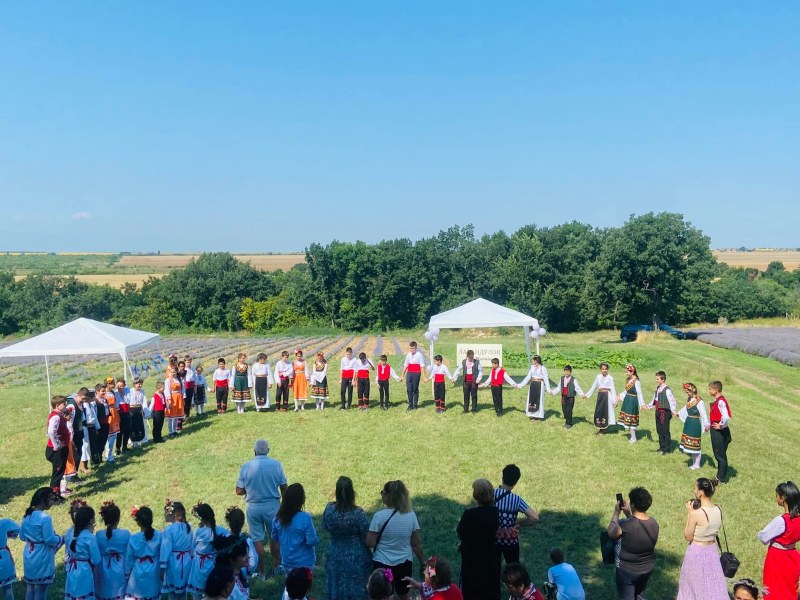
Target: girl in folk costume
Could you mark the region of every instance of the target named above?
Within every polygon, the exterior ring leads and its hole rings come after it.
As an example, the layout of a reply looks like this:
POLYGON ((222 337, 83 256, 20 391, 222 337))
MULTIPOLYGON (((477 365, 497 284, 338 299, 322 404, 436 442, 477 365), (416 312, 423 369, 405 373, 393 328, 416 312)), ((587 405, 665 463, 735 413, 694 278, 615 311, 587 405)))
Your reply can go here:
POLYGON ((254 543, 249 535, 242 532, 245 524, 245 514, 241 509, 235 506, 231 506, 226 511, 225 516, 225 520, 229 527, 231 536, 246 542, 248 554, 248 559, 246 567, 246 575, 249 577, 257 572, 259 557, 254 543))
POLYGON ((233 399, 236 405, 238 415, 245 413, 245 402, 252 400, 250 388, 251 386, 250 368, 246 362, 247 354, 242 352, 237 355, 237 362, 232 373, 233 391, 233 399))
POLYGON ((62 537, 55 533, 50 516, 45 513, 58 501, 58 495, 50 488, 44 487, 38 489, 34 494, 20 525, 19 539, 25 543, 23 551, 23 579, 27 586, 26 595, 26 600, 46 600, 48 587, 53 583, 55 575, 55 555, 63 542, 62 537))
POLYGON ((311 369, 310 384, 311 382, 311 396, 315 401, 317 410, 323 410, 329 395, 327 375, 328 364, 322 352, 318 352, 314 363, 311 369))
POLYGON ((639 414, 640 408, 644 406, 644 399, 640 381, 636 369, 634 365, 628 364, 625 369, 627 376, 625 386, 625 391, 618 394, 618 400, 622 401, 622 405, 619 416, 619 421, 625 429, 630 431, 630 444, 637 443, 636 430, 639 424, 639 414))
POLYGON ((126 600, 160 600, 163 576, 163 569, 160 564, 161 538, 161 533, 152 528, 153 514, 151 509, 146 506, 132 508, 131 514, 141 531, 131 536, 125 558, 125 570, 128 582, 125 596, 126 600))
POLYGON ((250 600, 250 591, 247 578, 248 548, 246 541, 235 536, 220 536, 214 540, 214 548, 216 552, 215 566, 224 565, 228 566, 233 570, 234 580, 234 585, 227 600, 250 600))
POLYGON ((485 383, 480 386, 484 388, 491 386, 492 397, 495 411, 497 416, 501 416, 503 408, 503 399, 502 394, 504 381, 515 388, 522 387, 515 383, 505 371, 499 365, 499 359, 494 358, 491 360, 492 368, 489 377, 485 383))
POLYGON ((269 391, 274 381, 273 379, 271 366, 267 361, 268 356, 264 353, 258 353, 257 360, 252 366, 252 373, 254 385, 255 399, 255 407, 257 411, 267 410, 270 404, 269 391))
POLYGON ((354 364, 355 372, 354 379, 354 383, 357 390, 357 394, 359 403, 359 410, 364 411, 368 410, 369 406, 370 382, 370 369, 375 370, 374 364, 367 358, 366 353, 362 352, 358 354, 358 359, 354 364))
POLYGON ((178 419, 176 423, 176 431, 181 432, 185 420, 188 420, 189 414, 187 411, 187 391, 186 387, 188 374, 185 361, 182 360, 177 363, 177 377, 180 379, 182 392, 182 408, 183 412, 178 419))
POLYGON ((710 425, 704 404, 697 392, 696 386, 691 383, 684 383, 683 387, 687 394, 687 404, 679 411, 678 416, 684 424, 679 447, 684 452, 692 456, 693 460, 689 468, 695 470, 700 468, 701 454, 701 434, 710 430, 710 425))
POLYGON ((194 600, 201 600, 204 593, 206 579, 213 568, 216 555, 213 545, 215 539, 228 534, 226 529, 216 524, 214 511, 208 504, 200 503, 193 507, 192 512, 200 521, 198 527, 193 530, 193 548, 192 565, 187 588, 194 600))
POLYGON ((177 368, 171 365, 168 368, 166 378, 164 384, 167 404, 165 414, 167 420, 169 437, 175 437, 180 431, 178 425, 184 414, 183 382, 178 375, 177 368))
POLYGON ((147 433, 145 425, 145 417, 146 397, 143 391, 143 380, 137 377, 134 381, 134 388, 126 394, 130 413, 130 423, 131 429, 130 434, 130 438, 134 447, 138 447, 142 443, 147 442, 147 433))
POLYGON ((445 380, 448 379, 454 382, 456 380, 449 371, 448 367, 443 364, 443 358, 441 354, 434 356, 434 364, 429 367, 431 374, 431 378, 426 378, 423 382, 428 383, 432 378, 434 382, 434 396, 436 411, 437 414, 441 414, 446 410, 445 406, 446 398, 446 385, 445 380))
POLYGON ((204 409, 206 401, 207 381, 203 373, 204 369, 199 364, 195 370, 195 385, 194 398, 195 414, 200 415, 204 414, 204 409))
POLYGON ((231 376, 230 370, 226 368, 226 363, 225 359, 220 357, 217 362, 218 367, 213 374, 213 381, 217 407, 217 413, 222 414, 227 411, 227 407, 229 395, 229 388, 231 376))
POLYGON ((463 600, 460 589, 452 582, 453 578, 452 568, 445 560, 432 556, 427 560, 423 569, 424 581, 419 583, 409 576, 404 579, 414 588, 419 589, 424 600, 463 600))
POLYGON ((184 357, 184 364, 185 376, 183 377, 184 381, 185 395, 185 403, 184 407, 185 411, 185 418, 188 419, 191 412, 191 408, 194 403, 194 399, 197 387, 196 383, 196 370, 192 367, 193 357, 187 353, 184 357))
POLYGON ((120 510, 112 501, 105 501, 102 505, 99 512, 105 526, 103 530, 97 531, 95 535, 101 558, 100 564, 94 570, 95 586, 95 600, 123 600, 127 586, 127 581, 124 562, 131 536, 128 530, 118 528, 121 515, 120 510))
POLYGON ((106 445, 107 455, 106 459, 109 464, 115 461, 114 455, 117 437, 120 435, 121 427, 121 420, 119 412, 119 407, 115 390, 116 387, 113 378, 106 379, 106 389, 104 397, 104 403, 107 411, 108 423, 108 435, 106 445))
POLYGON ((544 402, 545 393, 550 391, 549 378, 548 371, 543 365, 540 355, 534 355, 531 360, 532 365, 528 373, 518 387, 523 387, 530 382, 528 397, 526 408, 526 415, 532 419, 540 420, 544 420, 545 415, 544 402))
POLYGON ((187 588, 192 562, 193 541, 191 533, 191 527, 186 521, 186 513, 184 505, 179 502, 167 499, 165 505, 165 522, 169 524, 163 530, 160 554, 160 565, 164 572, 164 578, 161 593, 169 596, 170 600, 176 600, 186 597, 187 588))
POLYGON ((596 428, 598 429, 597 434, 602 434, 607 432, 607 428, 611 425, 616 425, 615 409, 617 394, 613 377, 609 373, 609 365, 605 361, 599 364, 600 372, 596 377, 592 385, 583 397, 588 398, 597 390, 597 398, 593 421, 596 428))
POLYGON ((398 382, 402 379, 397 375, 392 366, 388 364, 388 356, 383 353, 380 357, 380 361, 376 369, 376 381, 379 390, 380 408, 387 411, 390 405, 389 394, 389 381, 391 377, 398 382))
POLYGON ((798 580, 800 580, 800 554, 795 547, 800 540, 800 491, 793 482, 788 481, 778 485, 776 489, 776 503, 784 510, 783 514, 773 519, 758 535, 759 540, 768 547, 763 574, 766 600, 798 599, 798 580))
POLYGON ((308 366, 303 356, 302 350, 298 349, 295 352, 295 360, 292 364, 293 370, 293 378, 290 385, 294 391, 294 397, 295 413, 299 410, 304 410, 304 405, 308 397, 308 366))
POLYGON ((5 600, 13 600, 13 590, 12 585, 16 582, 17 578, 16 570, 13 558, 8 547, 8 539, 14 539, 19 537, 20 527, 15 521, 3 517, 0 521, 0 599, 5 600))
POLYGON ((93 570, 100 564, 101 556, 94 533, 95 521, 95 511, 82 500, 73 501, 70 511, 74 526, 69 530, 65 536, 66 557, 65 562, 66 569, 65 600, 82 600, 95 597, 95 589, 93 570))
POLYGON ((289 352, 285 350, 281 352, 281 358, 277 362, 274 371, 274 379, 277 385, 275 410, 284 412, 288 411, 289 392, 293 374, 293 366, 289 359, 289 352))

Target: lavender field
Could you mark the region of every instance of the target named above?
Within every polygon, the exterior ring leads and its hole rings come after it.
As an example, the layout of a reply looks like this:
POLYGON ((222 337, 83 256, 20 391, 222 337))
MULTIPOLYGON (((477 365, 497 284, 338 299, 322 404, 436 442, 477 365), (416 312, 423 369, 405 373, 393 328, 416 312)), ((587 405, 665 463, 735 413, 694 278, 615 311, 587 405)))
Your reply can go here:
POLYGON ((722 348, 739 350, 746 353, 770 358, 791 366, 800 366, 800 328, 788 327, 766 327, 730 328, 720 327, 692 331, 697 334, 697 340, 722 348))

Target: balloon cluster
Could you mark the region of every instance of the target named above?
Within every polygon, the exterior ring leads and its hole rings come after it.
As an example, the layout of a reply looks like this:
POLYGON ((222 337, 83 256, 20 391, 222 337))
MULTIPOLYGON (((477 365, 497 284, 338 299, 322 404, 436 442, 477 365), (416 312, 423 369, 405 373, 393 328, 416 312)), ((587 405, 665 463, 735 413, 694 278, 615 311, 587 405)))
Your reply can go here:
POLYGON ((432 328, 425 332, 424 337, 428 340, 432 342, 436 342, 438 340, 440 331, 438 328, 432 328))
POLYGON ((537 339, 541 337, 544 337, 547 333, 546 329, 538 326, 538 324, 531 328, 530 334, 529 334, 532 339, 537 339))

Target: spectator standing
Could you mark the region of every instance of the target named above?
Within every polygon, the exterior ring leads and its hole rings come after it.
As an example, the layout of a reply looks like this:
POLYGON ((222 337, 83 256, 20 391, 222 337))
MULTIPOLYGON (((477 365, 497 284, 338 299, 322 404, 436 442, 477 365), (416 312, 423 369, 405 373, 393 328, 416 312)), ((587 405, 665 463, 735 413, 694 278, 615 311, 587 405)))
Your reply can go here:
POLYGON ((293 483, 287 487, 283 495, 279 509, 273 521, 271 532, 271 554, 273 573, 290 573, 294 568, 306 567, 313 570, 316 562, 316 555, 315 548, 320 540, 315 529, 311 515, 303 510, 306 498, 303 486, 298 483, 293 483))
POLYGON ((619 543, 615 577, 619 600, 638 600, 643 598, 655 563, 655 549, 659 534, 659 526, 655 519, 646 514, 652 503, 652 496, 644 487, 635 487, 629 493, 629 502, 615 503, 614 512, 608 528, 608 536, 619 543), (624 513, 627 518, 620 520, 620 513, 624 513))
POLYGON ((461 573, 461 588, 464 600, 500 600, 500 573, 495 545, 500 514, 494 504, 494 491, 491 483, 485 479, 476 479, 472 485, 472 494, 478 506, 465 510, 457 527, 457 533, 460 539, 460 551, 462 560, 461 573))
POLYGON ((710 407, 710 431, 712 447, 717 466, 717 473, 714 481, 715 485, 728 482, 728 468, 727 449, 732 440, 729 425, 731 418, 731 414, 729 402, 722 394, 723 387, 721 381, 711 381, 708 390, 713 398, 710 407))
POLYGON ((254 446, 254 458, 243 465, 236 483, 236 494, 245 497, 248 528, 259 557, 259 574, 266 576, 266 554, 263 541, 270 539, 270 527, 280 507, 281 497, 287 488, 286 477, 281 463, 277 460, 268 457, 269 445, 265 439, 259 439, 254 446))
POLYGON ((793 482, 788 481, 778 485, 776 489, 776 503, 784 510, 783 514, 772 520, 758 535, 759 540, 768 547, 763 574, 763 582, 765 589, 765 598, 769 600, 798 599, 798 580, 800 580, 800 554, 795 547, 800 538, 800 491, 793 482))
POLYGON ((529 526, 539 521, 539 515, 519 496, 511 492, 521 478, 521 471, 515 464, 509 464, 502 470, 502 485, 494 490, 494 504, 497 508, 499 513, 499 524, 496 537, 496 558, 498 571, 503 558, 507 564, 520 562, 519 539, 519 526, 529 526), (517 513, 523 513, 528 517, 517 524, 517 513))

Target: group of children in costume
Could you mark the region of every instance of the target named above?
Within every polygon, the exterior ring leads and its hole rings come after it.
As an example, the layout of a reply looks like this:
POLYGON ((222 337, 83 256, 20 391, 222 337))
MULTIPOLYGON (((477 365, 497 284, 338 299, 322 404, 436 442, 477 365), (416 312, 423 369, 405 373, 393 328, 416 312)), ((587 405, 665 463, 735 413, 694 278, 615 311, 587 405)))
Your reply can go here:
MULTIPOLYGON (((224 516, 229 529, 217 525, 213 509, 207 504, 201 503, 193 507, 192 513, 200 522, 193 528, 187 521, 187 513, 182 503, 167 499, 164 508, 165 528, 161 531, 153 529, 153 512, 148 506, 132 507, 130 516, 138 531, 132 532, 119 527, 122 517, 121 509, 110 501, 104 502, 97 513, 83 500, 73 500, 70 505, 70 516, 74 525, 62 536, 57 534, 47 511, 61 499, 50 487, 36 490, 20 525, 8 519, 0 520, 0 535, 5 543, 8 538, 18 538, 25 544, 23 552, 23 580, 27 587, 26 600, 46 600, 48 589, 55 579, 55 556, 63 546, 66 575, 64 594, 65 600, 160 600, 163 594, 171 600, 200 599, 205 596, 218 597, 215 586, 230 583, 230 589, 223 585, 225 596, 233 600, 249 600, 249 578, 256 570, 258 558, 252 540, 243 532, 245 513, 238 507, 230 507, 224 516), (104 527, 95 532, 96 517, 103 522, 104 527), (214 569, 222 571, 222 583, 219 576, 211 576, 214 569)), ((5 595, 3 600, 13 600, 11 585, 16 579, 16 569, 6 546, 0 557, 0 587, 5 595)))

